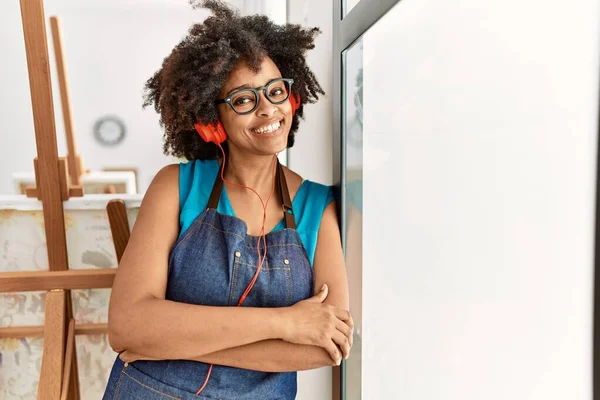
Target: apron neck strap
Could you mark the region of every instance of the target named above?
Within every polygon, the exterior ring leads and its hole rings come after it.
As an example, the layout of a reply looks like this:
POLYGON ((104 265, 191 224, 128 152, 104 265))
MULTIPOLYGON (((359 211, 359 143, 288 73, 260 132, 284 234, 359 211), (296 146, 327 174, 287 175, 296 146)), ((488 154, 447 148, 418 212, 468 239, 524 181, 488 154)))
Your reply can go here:
POLYGON ((212 209, 217 209, 221 194, 222 191, 223 181, 221 178, 221 169, 222 161, 219 159, 218 164, 217 175, 210 195, 208 203, 207 208, 212 209))
POLYGON ((283 168, 277 159, 277 164, 276 179, 278 183, 278 187, 284 215, 285 224, 286 228, 296 229, 295 218, 294 214, 291 200, 288 187, 283 168))
MULTIPOLYGON (((296 229, 295 219, 293 211, 291 199, 289 194, 289 190, 283 169, 283 168, 277 159, 276 177, 278 193, 280 196, 285 223, 286 228, 296 229)), ((209 200, 207 208, 213 209, 217 209, 221 194, 223 185, 223 181, 221 178, 220 167, 221 169, 221 161, 219 161, 219 167, 213 188, 209 200)))

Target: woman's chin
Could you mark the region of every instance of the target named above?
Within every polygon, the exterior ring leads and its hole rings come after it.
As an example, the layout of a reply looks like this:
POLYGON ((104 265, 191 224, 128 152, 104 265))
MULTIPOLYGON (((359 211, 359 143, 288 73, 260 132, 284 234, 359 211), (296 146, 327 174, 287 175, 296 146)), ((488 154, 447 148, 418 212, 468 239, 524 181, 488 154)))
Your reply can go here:
POLYGON ((275 144, 272 146, 261 146, 260 150, 261 154, 266 155, 273 155, 278 154, 282 152, 287 148, 286 144, 275 144))
POLYGON ((265 154, 274 154, 279 153, 283 151, 287 148, 287 135, 278 134, 270 137, 262 137, 258 140, 253 141, 254 147, 255 149, 260 151, 260 153, 265 154))

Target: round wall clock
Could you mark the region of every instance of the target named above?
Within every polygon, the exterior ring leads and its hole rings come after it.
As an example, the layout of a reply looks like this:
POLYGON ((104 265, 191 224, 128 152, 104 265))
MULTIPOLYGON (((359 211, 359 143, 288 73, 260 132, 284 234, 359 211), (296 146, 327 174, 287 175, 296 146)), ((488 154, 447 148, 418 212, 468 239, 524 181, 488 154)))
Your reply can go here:
POLYGON ((122 142, 126 135, 126 130, 124 122, 120 118, 113 116, 99 118, 94 125, 93 132, 94 136, 99 143, 106 146, 114 146, 122 142))

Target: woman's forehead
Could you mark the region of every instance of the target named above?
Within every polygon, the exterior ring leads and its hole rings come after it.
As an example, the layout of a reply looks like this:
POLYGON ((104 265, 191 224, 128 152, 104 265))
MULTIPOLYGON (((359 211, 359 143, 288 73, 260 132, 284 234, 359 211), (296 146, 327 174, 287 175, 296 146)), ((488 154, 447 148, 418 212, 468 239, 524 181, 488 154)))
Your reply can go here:
POLYGON ((233 89, 242 86, 256 87, 264 85, 271 80, 277 78, 281 77, 281 73, 275 64, 270 58, 266 57, 263 61, 258 71, 253 71, 244 60, 240 61, 233 69, 229 75, 227 80, 224 85, 223 90, 225 93, 229 92, 233 89))

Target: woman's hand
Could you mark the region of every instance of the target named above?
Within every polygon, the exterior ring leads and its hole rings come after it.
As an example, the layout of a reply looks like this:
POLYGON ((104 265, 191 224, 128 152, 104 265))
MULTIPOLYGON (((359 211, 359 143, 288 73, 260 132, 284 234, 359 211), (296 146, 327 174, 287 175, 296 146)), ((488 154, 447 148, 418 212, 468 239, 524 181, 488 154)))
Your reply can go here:
POLYGON ((354 324, 351 316, 348 311, 323 303, 328 296, 328 286, 324 284, 319 293, 310 298, 283 309, 284 322, 282 339, 288 342, 297 344, 318 346, 324 348, 329 354, 335 365, 340 365, 341 357, 348 358, 352 342, 354 324))

